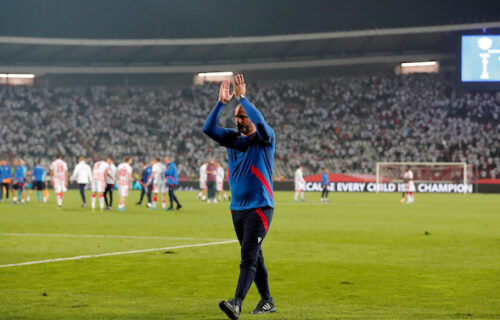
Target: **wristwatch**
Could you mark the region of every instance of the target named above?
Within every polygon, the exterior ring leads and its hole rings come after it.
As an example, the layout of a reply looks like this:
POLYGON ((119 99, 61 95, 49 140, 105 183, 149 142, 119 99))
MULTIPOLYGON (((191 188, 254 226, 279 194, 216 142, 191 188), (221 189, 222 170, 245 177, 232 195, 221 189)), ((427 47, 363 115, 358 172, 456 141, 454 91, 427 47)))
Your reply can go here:
POLYGON ((246 96, 242 94, 242 95, 237 96, 237 99, 238 101, 244 98, 246 98, 246 96))

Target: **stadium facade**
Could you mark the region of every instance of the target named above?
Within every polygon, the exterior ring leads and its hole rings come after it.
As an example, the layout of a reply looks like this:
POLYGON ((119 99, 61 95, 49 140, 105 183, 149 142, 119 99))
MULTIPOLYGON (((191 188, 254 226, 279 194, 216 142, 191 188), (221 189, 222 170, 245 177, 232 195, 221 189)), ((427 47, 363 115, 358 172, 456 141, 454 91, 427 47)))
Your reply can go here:
MULTIPOLYGON (((0 37, 0 74, 35 74, 34 87, 66 87, 119 86, 172 85, 183 86, 192 84, 194 76, 200 72, 227 71, 244 72, 248 79, 271 80, 289 80, 294 79, 349 76, 393 75, 398 66, 404 62, 433 60, 439 62, 439 71, 458 76, 457 67, 459 63, 459 39, 461 34, 484 34, 500 32, 500 21, 413 27, 330 32, 301 34, 211 38, 162 39, 89 39, 43 38, 4 36, 0 37)), ((79 142, 89 150, 93 150, 88 141, 79 142)), ((294 169, 282 170, 278 159, 278 171, 282 174, 294 169)), ((76 132, 76 140, 83 140, 83 133, 76 132)))

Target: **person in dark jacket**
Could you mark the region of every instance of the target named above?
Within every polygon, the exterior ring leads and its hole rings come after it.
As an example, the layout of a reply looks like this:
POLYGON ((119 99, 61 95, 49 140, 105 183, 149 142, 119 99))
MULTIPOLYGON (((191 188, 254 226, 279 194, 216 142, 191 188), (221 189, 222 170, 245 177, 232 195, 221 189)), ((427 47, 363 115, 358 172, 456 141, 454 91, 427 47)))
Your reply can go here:
POLYGON ((179 210, 182 206, 178 200, 175 194, 175 189, 178 185, 178 178, 177 169, 175 164, 171 159, 170 157, 165 157, 164 162, 167 167, 167 169, 165 173, 166 182, 167 184, 170 203, 170 207, 166 210, 173 210, 173 203, 175 200, 176 206, 176 210, 179 210))
POLYGON ((151 207, 151 202, 152 190, 151 186, 147 185, 147 183, 152 173, 152 167, 151 162, 148 166, 145 161, 141 163, 141 164, 143 168, 141 180, 141 186, 142 184, 140 199, 136 204, 141 206, 145 193, 147 196, 148 201, 147 206, 148 208, 151 207))

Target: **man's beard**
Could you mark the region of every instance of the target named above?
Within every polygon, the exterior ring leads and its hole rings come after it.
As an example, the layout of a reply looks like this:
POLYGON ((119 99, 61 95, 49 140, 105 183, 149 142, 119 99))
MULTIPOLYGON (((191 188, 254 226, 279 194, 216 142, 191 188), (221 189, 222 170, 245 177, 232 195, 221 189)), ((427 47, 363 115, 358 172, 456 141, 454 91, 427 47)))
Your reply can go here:
POLYGON ((237 125, 237 129, 239 133, 245 134, 249 131, 249 127, 247 126, 241 125, 237 125))

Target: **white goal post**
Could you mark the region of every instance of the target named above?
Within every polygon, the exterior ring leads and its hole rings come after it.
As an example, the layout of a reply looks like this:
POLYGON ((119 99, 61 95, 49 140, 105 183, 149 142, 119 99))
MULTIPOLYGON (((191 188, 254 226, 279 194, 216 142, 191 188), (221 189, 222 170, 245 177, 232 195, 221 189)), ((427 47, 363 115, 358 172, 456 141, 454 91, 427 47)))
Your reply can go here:
POLYGON ((376 162, 376 192, 379 193, 381 184, 385 182, 403 182, 403 175, 405 168, 410 168, 414 173, 414 181, 418 183, 426 182, 441 183, 448 183, 461 184, 459 187, 464 190, 463 193, 467 193, 470 188, 467 188, 469 179, 472 180, 472 165, 462 162, 376 162))

